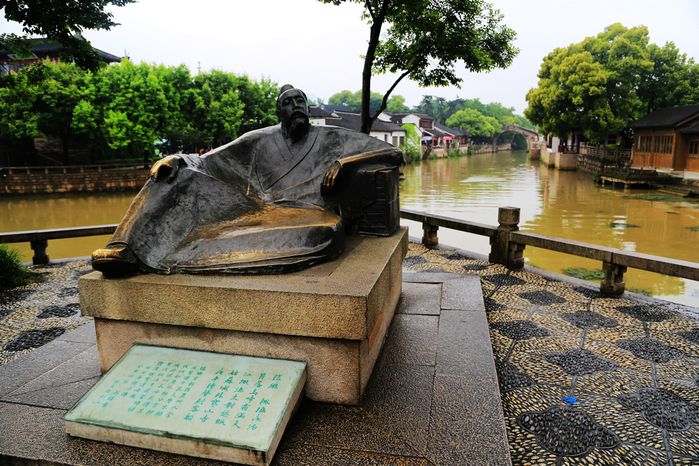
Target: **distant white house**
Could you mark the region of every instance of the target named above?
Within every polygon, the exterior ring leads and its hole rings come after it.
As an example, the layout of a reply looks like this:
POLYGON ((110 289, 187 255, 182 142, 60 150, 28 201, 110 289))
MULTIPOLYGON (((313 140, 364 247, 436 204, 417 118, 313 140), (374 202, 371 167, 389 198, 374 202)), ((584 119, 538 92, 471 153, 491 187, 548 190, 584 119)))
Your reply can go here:
MULTIPOLYGON (((361 128, 361 116, 357 113, 334 110, 329 111, 328 106, 324 109, 317 107, 309 107, 310 119, 311 125, 319 125, 336 126, 354 130, 359 132, 361 128)), ((390 121, 376 119, 369 134, 371 136, 384 141, 397 147, 401 146, 405 143, 406 131, 401 126, 390 121)))
POLYGON ((448 127, 437 123, 431 115, 415 112, 398 113, 392 112, 383 112, 379 115, 378 119, 385 122, 389 122, 400 125, 410 124, 414 126, 417 130, 423 145, 430 145, 435 148, 449 149, 453 147, 465 147, 468 143, 469 134, 465 131, 448 127))

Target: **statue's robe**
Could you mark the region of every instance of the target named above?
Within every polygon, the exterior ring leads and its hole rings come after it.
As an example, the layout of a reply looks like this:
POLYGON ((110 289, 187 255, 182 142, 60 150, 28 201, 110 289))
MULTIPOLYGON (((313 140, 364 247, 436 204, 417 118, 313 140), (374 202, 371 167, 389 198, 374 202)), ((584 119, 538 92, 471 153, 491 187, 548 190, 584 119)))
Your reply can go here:
POLYGON ((202 156, 183 155, 184 162, 172 182, 149 180, 133 201, 109 244, 126 243, 140 261, 142 269, 162 273, 202 273, 206 272, 269 273, 293 270, 336 257, 342 250, 344 231, 336 200, 324 198, 321 194, 321 184, 326 170, 334 161, 350 155, 391 147, 386 143, 362 133, 336 127, 312 126, 307 136, 296 144, 283 137, 280 124, 251 132, 202 156))

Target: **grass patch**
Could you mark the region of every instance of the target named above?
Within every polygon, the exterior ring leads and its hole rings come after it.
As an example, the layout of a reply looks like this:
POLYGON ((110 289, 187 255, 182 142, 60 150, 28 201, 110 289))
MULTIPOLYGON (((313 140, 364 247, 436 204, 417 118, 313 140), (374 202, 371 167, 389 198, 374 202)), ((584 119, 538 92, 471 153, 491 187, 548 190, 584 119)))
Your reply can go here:
POLYGON ((609 223, 609 227, 617 229, 636 228, 640 227, 640 225, 623 222, 618 221, 614 221, 609 223))
POLYGON ((669 202, 691 202, 692 200, 682 197, 668 194, 656 193, 644 193, 646 194, 631 195, 627 195, 623 196, 624 199, 635 200, 660 201, 669 202))
POLYGON ((35 281, 39 278, 40 274, 31 271, 26 267, 22 263, 19 252, 3 244, 0 244, 0 289, 8 289, 22 286, 35 281))
POLYGON ((691 231, 699 232, 699 226, 689 226, 691 227, 686 227, 691 231))
POLYGON ((570 267, 563 269, 563 274, 576 278, 591 281, 595 281, 604 279, 605 275, 603 271, 594 269, 589 269, 578 267, 570 267))

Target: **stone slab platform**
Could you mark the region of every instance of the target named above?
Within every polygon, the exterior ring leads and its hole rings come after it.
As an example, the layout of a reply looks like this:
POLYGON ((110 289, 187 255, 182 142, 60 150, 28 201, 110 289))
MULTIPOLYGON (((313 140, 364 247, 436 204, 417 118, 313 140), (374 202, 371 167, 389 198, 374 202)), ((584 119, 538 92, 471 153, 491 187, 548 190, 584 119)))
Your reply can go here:
POLYGON ((384 238, 352 237, 348 239, 347 250, 339 259, 292 274, 252 276, 141 275, 124 279, 104 279, 101 273, 95 272, 82 277, 79 282, 82 315, 94 317, 101 368, 104 373, 135 343, 304 361, 308 363, 307 396, 312 400, 348 404, 358 404, 371 374, 399 299, 403 258, 407 251, 407 228, 384 238))
MULTIPOLYGON (((390 464, 423 465, 481 464, 508 465, 510 461, 503 414, 479 279, 475 276, 405 272, 400 304, 361 405, 354 407, 332 405, 306 400, 290 423, 272 464, 281 465, 318 464, 390 464)), ((193 465, 218 464, 199 459, 67 437, 60 417, 96 382, 100 374, 93 325, 88 324, 0 367, 0 464, 82 464, 86 465, 141 464, 193 465)))

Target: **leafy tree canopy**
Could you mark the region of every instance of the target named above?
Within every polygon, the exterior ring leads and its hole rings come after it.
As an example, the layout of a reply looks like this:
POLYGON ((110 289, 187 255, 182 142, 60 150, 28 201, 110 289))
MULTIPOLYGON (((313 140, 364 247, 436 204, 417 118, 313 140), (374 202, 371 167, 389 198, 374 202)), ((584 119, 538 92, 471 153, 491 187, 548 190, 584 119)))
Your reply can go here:
POLYGON ((679 52, 671 42, 662 47, 650 43, 646 26, 627 28, 617 23, 607 27, 603 32, 594 37, 588 37, 579 43, 556 49, 545 58, 540 69, 538 86, 527 93, 528 107, 524 114, 545 132, 563 136, 574 130, 582 131, 587 138, 594 141, 602 140, 607 134, 620 132, 628 123, 657 108, 699 101, 699 69, 695 63, 679 52))
POLYGON ((43 36, 60 43, 63 47, 63 55, 83 68, 96 69, 100 63, 99 58, 88 42, 81 38, 80 34, 86 30, 108 30, 118 24, 113 21, 113 14, 104 10, 109 6, 123 6, 136 0, 86 0, 76 1, 54 0, 0 0, 0 9, 7 20, 20 23, 24 33, 24 37, 13 34, 0 34, 0 44, 3 48, 21 53, 26 52, 29 45, 26 39, 30 36, 43 36))
POLYGON ((487 140, 491 138, 502 131, 502 123, 495 117, 485 115, 476 109, 471 108, 467 108, 456 112, 447 119, 446 124, 451 127, 460 128, 468 132, 473 139, 480 140, 487 140))
MULTIPOLYGON (((332 105, 342 105, 349 108, 351 112, 359 113, 361 111, 362 91, 360 90, 353 92, 349 90, 344 90, 332 95, 327 102, 332 105)), ((400 95, 395 95, 388 99, 386 110, 393 112, 404 112, 409 110, 405 103, 405 98, 400 95)), ((372 92, 370 98, 370 110, 375 113, 382 105, 383 96, 376 92, 372 92)))
POLYGON ((344 1, 353 1, 364 6, 364 16, 370 26, 369 37, 362 75, 362 131, 368 133, 374 120, 387 106, 389 97, 401 80, 407 77, 423 86, 436 86, 459 85, 461 80, 456 71, 456 63, 462 63, 467 70, 478 72, 507 67, 518 51, 512 44, 516 32, 502 24, 503 15, 484 0, 321 0, 325 3, 340 4, 344 1), (383 96, 380 107, 374 112, 370 111, 372 73, 396 72, 399 76, 383 96), (386 29, 382 35, 384 24, 386 29))
POLYGON ((15 74, 0 77, 0 138, 10 141, 20 141, 42 136, 56 136, 63 142, 64 158, 67 162, 70 147, 76 143, 90 147, 98 158, 151 155, 157 142, 167 152, 185 151, 192 152, 221 145, 250 130, 276 123, 276 84, 266 80, 257 82, 248 78, 218 71, 213 71, 192 77, 186 66, 170 67, 160 65, 136 64, 124 59, 121 64, 102 68, 94 72, 85 71, 68 62, 53 63, 46 61, 23 69, 15 74))

